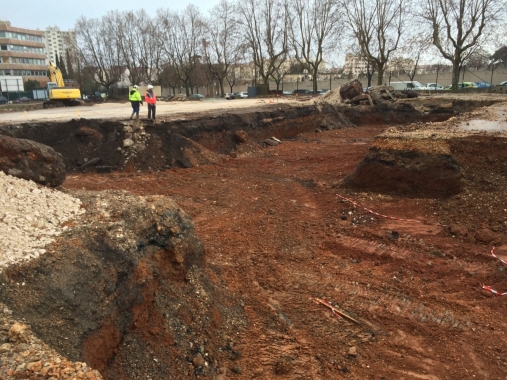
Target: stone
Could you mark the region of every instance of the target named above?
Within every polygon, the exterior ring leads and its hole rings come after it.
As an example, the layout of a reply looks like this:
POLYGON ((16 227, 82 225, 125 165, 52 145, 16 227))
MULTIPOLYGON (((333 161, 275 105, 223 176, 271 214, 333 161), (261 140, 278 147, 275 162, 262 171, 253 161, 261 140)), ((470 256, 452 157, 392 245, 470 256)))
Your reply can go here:
POLYGON ((359 104, 362 101, 368 101, 368 95, 366 94, 361 94, 351 99, 351 103, 355 104, 359 104))
POLYGON ((282 356, 275 364, 275 368, 274 370, 276 375, 283 375, 287 374, 291 372, 293 367, 293 359, 289 356, 282 356))
POLYGON ((449 226, 449 230, 452 235, 465 236, 468 234, 468 230, 466 227, 458 225, 459 224, 452 224, 449 226))
POLYGON ((253 373, 252 371, 254 377, 256 377, 260 376, 264 373, 264 369, 262 368, 257 368, 253 370, 253 373))
POLYGON ((195 366, 200 367, 204 366, 205 361, 201 353, 196 354, 192 360, 192 361, 195 366))
POLYGON ((490 229, 486 228, 480 228, 482 229, 478 229, 475 233, 475 239, 478 241, 488 244, 494 241, 496 237, 494 233, 490 229))
POLYGON ((134 141, 130 139, 124 139, 123 142, 123 147, 129 147, 133 145, 134 145, 134 141))
POLYGON ((21 323, 17 322, 18 323, 13 324, 10 329, 8 334, 9 336, 9 340, 12 342, 27 342, 28 340, 28 326, 25 325, 21 323))
POLYGON ((236 374, 242 374, 242 371, 243 373, 241 366, 237 365, 236 365, 231 368, 232 372, 234 372, 236 374))
POLYGON ((342 85, 340 88, 339 92, 342 99, 347 99, 351 100, 356 97, 362 94, 363 94, 363 87, 361 83, 361 82, 356 79, 342 85))
POLYGON ((144 151, 146 147, 145 144, 141 143, 137 143, 133 146, 133 150, 134 149, 138 152, 144 151))
POLYGON ((61 185, 64 181, 66 176, 66 171, 64 162, 62 156, 50 147, 30 140, 13 138, 8 136, 0 135, 0 170, 7 174, 27 180, 31 180, 37 183, 54 187, 61 185))
POLYGON ((263 141, 265 142, 265 143, 270 146, 275 146, 281 143, 277 141, 272 139, 267 139, 263 141))
POLYGON ((242 143, 247 143, 248 141, 248 135, 245 131, 241 130, 237 131, 236 130, 235 137, 234 135, 236 141, 241 144, 242 143))
POLYGON ((12 345, 8 343, 3 343, 5 344, 0 345, 0 353, 2 353, 9 352, 11 349, 12 345))
POLYGON ((353 358, 357 357, 357 349, 354 345, 352 348, 351 346, 349 350, 348 351, 348 356, 351 357, 355 357, 353 358))
POLYGON ((17 366, 15 371, 18 372, 24 371, 26 367, 26 363, 21 363, 21 364, 17 366))
POLYGON ((102 161, 102 160, 99 156, 88 161, 79 167, 79 170, 83 170, 91 166, 92 166, 96 165, 102 161))
POLYGON ((33 372, 37 372, 41 371, 41 370, 43 366, 43 362, 41 361, 35 361, 37 362, 33 362, 27 363, 26 368, 31 371, 33 372))

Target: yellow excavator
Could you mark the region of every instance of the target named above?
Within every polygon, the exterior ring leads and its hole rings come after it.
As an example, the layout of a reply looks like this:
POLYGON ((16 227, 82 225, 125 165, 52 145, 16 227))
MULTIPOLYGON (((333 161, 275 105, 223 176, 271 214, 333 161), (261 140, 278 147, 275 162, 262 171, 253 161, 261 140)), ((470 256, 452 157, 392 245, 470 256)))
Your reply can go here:
POLYGON ((64 80, 60 69, 51 62, 49 62, 48 67, 51 81, 47 85, 49 100, 43 103, 43 108, 77 106, 82 104, 81 99, 81 91, 77 88, 69 87, 65 87, 64 80))

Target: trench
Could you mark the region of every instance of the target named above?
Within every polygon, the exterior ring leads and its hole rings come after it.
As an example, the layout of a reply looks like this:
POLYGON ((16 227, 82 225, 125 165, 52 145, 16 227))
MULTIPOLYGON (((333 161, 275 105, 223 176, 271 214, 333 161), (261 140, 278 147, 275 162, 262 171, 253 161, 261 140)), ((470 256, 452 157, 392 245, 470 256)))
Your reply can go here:
MULTIPOLYGON (((1 291, 2 299, 55 349, 73 360, 81 360, 98 369, 106 379, 161 378, 184 378, 190 376, 210 376, 216 373, 211 363, 237 355, 229 339, 248 325, 237 297, 211 284, 204 272, 203 252, 186 220, 177 220, 177 230, 188 231, 185 255, 181 257, 159 240, 156 223, 143 228, 131 227, 136 236, 135 251, 128 255, 118 246, 111 243, 107 226, 80 231, 40 261, 14 267, 1 275, 6 285, 1 291), (204 357, 211 366, 189 366, 204 357), (22 282, 27 284, 22 289, 15 284, 22 282)), ((141 140, 144 147, 126 149, 122 143, 125 139, 125 129, 132 123, 116 121, 73 120, 67 123, 41 123, 2 127, 2 133, 43 143, 52 147, 63 156, 68 172, 105 171, 161 171, 171 167, 190 167, 200 164, 212 164, 214 160, 250 150, 270 149, 265 140, 273 136, 279 139, 295 139, 302 133, 325 129, 356 128, 373 123, 387 126, 413 123, 417 121, 430 122, 444 121, 459 112, 486 105, 483 101, 443 108, 426 105, 424 111, 410 107, 387 109, 352 108, 340 109, 331 106, 283 107, 274 111, 223 115, 157 124, 140 123, 147 137, 141 140), (85 165, 97 158, 94 165, 85 165)), ((124 203, 116 205, 115 214, 119 219, 142 214, 142 209, 132 213, 133 204, 124 203)), ((91 199, 91 195, 81 194, 90 206, 100 207, 100 199, 91 199)), ((175 237, 175 229, 168 229, 167 236, 175 237)))
POLYGON ((104 172, 119 171, 158 171, 173 167, 188 167, 216 162, 224 157, 249 152, 268 147, 265 140, 274 137, 281 140, 295 138, 302 133, 323 130, 346 128, 359 128, 363 125, 404 125, 415 122, 437 122, 444 121, 456 114, 494 103, 494 101, 457 101, 444 105, 423 99, 420 103, 397 103, 380 107, 337 107, 329 104, 305 106, 292 106, 284 104, 274 110, 191 117, 153 124, 143 121, 136 123, 129 121, 74 119, 68 122, 56 123, 28 123, 17 125, 7 125, 0 127, 0 133, 14 137, 32 140, 49 146, 62 155, 68 173, 92 171, 104 172), (127 139, 131 140, 132 146, 124 146, 127 139))

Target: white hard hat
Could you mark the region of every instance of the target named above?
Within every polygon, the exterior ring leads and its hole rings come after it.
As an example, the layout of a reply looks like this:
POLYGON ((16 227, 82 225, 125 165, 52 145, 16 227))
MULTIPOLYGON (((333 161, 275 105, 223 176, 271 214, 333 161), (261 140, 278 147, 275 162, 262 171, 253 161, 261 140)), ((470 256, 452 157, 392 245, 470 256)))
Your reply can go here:
POLYGON ((133 88, 138 89, 139 88, 138 85, 134 85, 133 88))
POLYGON ((153 86, 152 85, 148 85, 147 88, 148 89, 153 89, 153 86))

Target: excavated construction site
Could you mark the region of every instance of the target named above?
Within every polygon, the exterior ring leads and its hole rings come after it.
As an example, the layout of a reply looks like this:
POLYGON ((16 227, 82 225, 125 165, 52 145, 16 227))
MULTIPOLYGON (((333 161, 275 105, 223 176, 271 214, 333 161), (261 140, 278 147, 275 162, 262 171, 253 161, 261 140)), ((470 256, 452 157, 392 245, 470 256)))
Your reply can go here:
MULTIPOLYGON (((280 103, 265 103, 239 110, 180 114, 155 123, 114 119, 75 119, 65 122, 2 123, 0 137, 31 140, 53 148, 65 163, 66 179, 54 189, 79 200, 81 213, 62 224, 63 232, 38 255, 6 266, 0 274, 3 331, 0 335, 0 379, 84 378, 123 379, 506 379, 507 369, 507 296, 507 219, 507 96, 499 95, 394 96, 386 90, 344 102, 337 89, 320 98, 280 103), (28 339, 16 338, 21 326, 41 342, 27 348, 28 339), (63 368, 75 368, 71 376, 63 368)), ((4 224, 8 218, 0 212, 4 224)))

